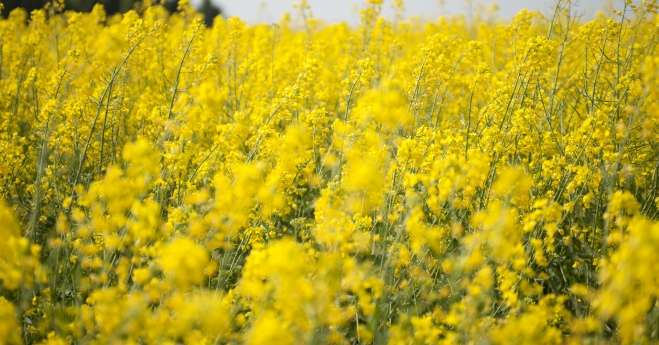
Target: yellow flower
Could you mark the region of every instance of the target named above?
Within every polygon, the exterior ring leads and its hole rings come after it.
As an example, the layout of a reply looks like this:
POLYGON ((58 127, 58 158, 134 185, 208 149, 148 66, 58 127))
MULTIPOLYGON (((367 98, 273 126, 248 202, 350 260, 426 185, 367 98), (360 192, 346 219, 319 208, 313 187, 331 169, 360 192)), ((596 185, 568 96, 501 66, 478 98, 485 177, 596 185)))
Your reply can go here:
POLYGON ((4 344, 22 344, 21 335, 21 331, 19 325, 16 320, 16 314, 14 306, 8 301, 4 297, 0 296, 0 318, 3 322, 0 322, 0 336, 4 344))
POLYGON ((248 334, 246 343, 250 345, 256 345, 279 344, 285 345, 290 344, 295 344, 295 337, 276 316, 274 312, 267 312, 259 317, 255 322, 248 334))
POLYGON ((201 283, 205 276, 204 268, 209 264, 209 256, 205 248, 186 237, 178 237, 165 245, 161 250, 159 255, 158 262, 163 270, 165 277, 182 289, 201 283))

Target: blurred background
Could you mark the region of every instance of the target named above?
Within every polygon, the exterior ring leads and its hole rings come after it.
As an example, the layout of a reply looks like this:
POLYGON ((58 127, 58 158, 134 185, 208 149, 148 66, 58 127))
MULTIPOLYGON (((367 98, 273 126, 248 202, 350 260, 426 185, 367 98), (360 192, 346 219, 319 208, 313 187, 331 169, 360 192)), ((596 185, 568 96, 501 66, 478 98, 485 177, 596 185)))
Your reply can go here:
MULTIPOLYGON (((422 19, 431 20, 441 15, 463 15, 468 16, 472 13, 489 8, 495 4, 499 5, 498 15, 504 19, 510 18, 521 9, 526 8, 540 11, 547 14, 553 11, 555 0, 474 0, 470 1, 460 0, 405 0, 405 16, 410 17, 418 17, 422 19)), ((296 0, 211 0, 223 8, 226 14, 230 16, 238 16, 251 23, 264 22, 276 22, 285 12, 293 12, 296 0)), ((355 25, 359 21, 358 9, 363 6, 364 0, 308 0, 314 16, 328 22, 345 21, 355 25)), ((590 18, 599 10, 606 9, 612 6, 621 7, 622 0, 573 0, 575 10, 586 18, 590 18)), ((385 16, 393 17, 392 1, 385 0, 385 16)))
MULTIPOLYGON (((486 12, 493 13, 492 9, 496 8, 496 15, 502 19, 508 19, 523 8, 540 11, 548 15, 552 13, 556 0, 530 0, 526 1, 514 0, 405 0, 405 18, 418 18, 422 20, 431 20, 444 15, 463 15, 467 17, 486 12)), ((205 16, 207 24, 211 23, 214 15, 237 16, 249 23, 269 23, 276 22, 286 13, 295 13, 295 5, 300 0, 187 0, 205 16)), ((365 0, 308 0, 313 16, 327 22, 347 22, 351 24, 357 24, 359 20, 359 10, 364 4, 365 0)), ((138 0, 64 0, 68 10, 88 11, 97 3, 103 4, 107 13, 112 14, 130 10, 138 0)), ((597 11, 610 9, 614 7, 620 8, 623 0, 572 0, 576 13, 586 19, 591 18, 597 11)), ((23 7, 30 10, 42 7, 50 0, 0 0, 4 7, 2 13, 5 17, 15 7, 23 7)), ((161 3, 171 11, 176 11, 178 0, 152 0, 153 3, 161 3)), ((386 0, 383 13, 385 17, 393 18, 394 12, 391 0, 386 0)))

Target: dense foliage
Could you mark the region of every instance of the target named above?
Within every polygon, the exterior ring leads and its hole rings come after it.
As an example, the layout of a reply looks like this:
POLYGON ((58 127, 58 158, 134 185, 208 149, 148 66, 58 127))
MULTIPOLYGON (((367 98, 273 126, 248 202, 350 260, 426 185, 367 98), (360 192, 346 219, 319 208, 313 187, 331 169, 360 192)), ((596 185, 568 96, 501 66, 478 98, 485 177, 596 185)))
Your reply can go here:
POLYGON ((506 23, 485 12, 468 21, 457 16, 426 23, 401 18, 381 19, 382 0, 364 3, 359 27, 317 22, 303 0, 295 14, 274 25, 248 25, 236 18, 219 19, 208 29, 190 9, 171 17, 158 5, 107 18, 99 6, 89 14, 59 13, 57 6, 27 14, 18 10, 0 22, 0 264, 0 344, 38 343, 53 344, 523 344, 606 343, 645 344, 659 341, 658 104, 659 59, 655 50, 659 24, 656 1, 628 2, 622 10, 585 21, 577 17, 567 1, 558 2, 551 18, 524 10, 506 23))

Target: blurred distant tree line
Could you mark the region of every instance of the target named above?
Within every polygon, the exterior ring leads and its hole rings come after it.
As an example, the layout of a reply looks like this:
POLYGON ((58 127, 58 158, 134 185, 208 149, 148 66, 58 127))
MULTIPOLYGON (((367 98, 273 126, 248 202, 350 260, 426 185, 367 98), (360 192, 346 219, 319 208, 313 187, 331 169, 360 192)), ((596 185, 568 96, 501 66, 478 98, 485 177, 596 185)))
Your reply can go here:
MULTIPOLYGON (((65 10, 88 12, 97 4, 101 4, 108 15, 112 15, 126 12, 134 8, 143 1, 137 0, 65 0, 62 2, 65 10)), ((3 6, 1 11, 2 17, 6 18, 11 11, 17 8, 24 8, 28 13, 34 10, 43 8, 53 0, 0 0, 3 6)), ((195 8, 204 15, 204 21, 208 27, 212 24, 214 17, 222 14, 222 9, 208 0, 202 0, 200 7, 195 8)), ((178 0, 155 0, 151 3, 163 5, 170 13, 176 12, 178 5, 178 0)))

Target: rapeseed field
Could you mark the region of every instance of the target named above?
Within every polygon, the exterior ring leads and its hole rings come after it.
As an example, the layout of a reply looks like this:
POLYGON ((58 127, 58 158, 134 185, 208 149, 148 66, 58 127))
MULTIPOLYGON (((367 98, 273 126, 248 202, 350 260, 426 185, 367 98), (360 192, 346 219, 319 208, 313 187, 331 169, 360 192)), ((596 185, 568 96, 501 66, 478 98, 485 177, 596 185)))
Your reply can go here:
POLYGON ((34 12, 13 11, 0 27, 0 344, 611 344, 649 344, 659 342, 659 194, 658 18, 656 1, 626 1, 618 11, 581 19, 568 0, 558 1, 551 16, 523 10, 507 21, 483 11, 471 18, 445 17, 427 23, 402 17, 403 1, 393 1, 399 15, 383 20, 383 0, 367 0, 362 5, 359 25, 329 24, 316 19, 305 1, 298 2, 297 11, 273 25, 246 23, 237 18, 218 18, 208 29, 188 6, 171 16, 160 6, 146 4, 125 14, 107 17, 99 5, 90 13, 63 12, 56 4, 34 12))

